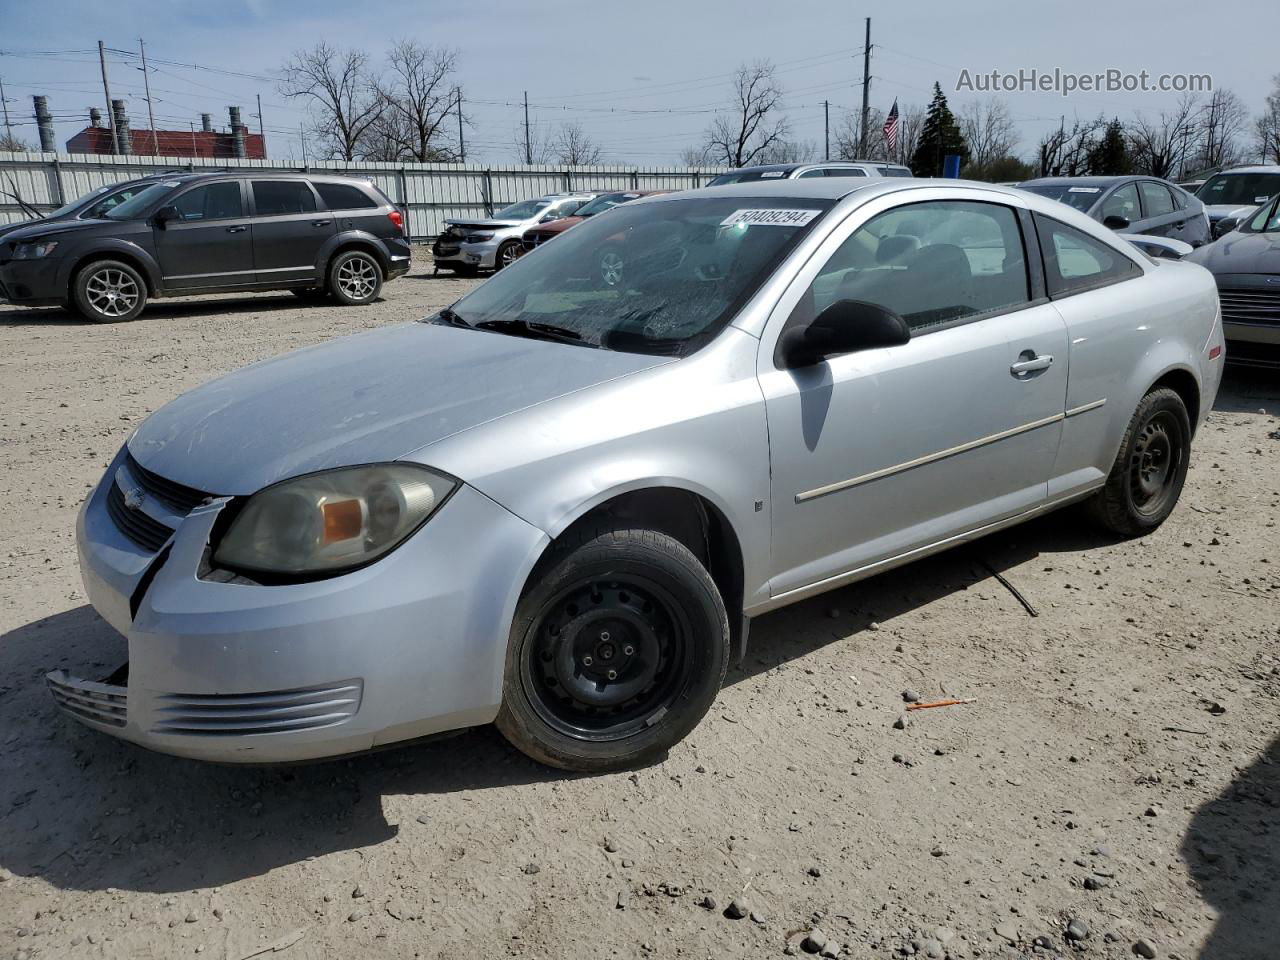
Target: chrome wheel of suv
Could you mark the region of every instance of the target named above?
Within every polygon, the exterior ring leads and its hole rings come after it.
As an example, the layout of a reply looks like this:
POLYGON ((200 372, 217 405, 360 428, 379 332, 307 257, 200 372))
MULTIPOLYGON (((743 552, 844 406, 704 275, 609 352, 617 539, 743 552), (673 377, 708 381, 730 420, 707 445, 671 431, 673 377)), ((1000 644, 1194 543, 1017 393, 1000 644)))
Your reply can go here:
POLYGON ((72 282, 72 301, 80 313, 88 319, 99 321, 132 320, 140 314, 146 301, 146 286, 140 274, 128 264, 118 261, 99 261, 83 268, 72 282))
POLYGON ((330 268, 328 289, 339 301, 348 305, 362 305, 373 301, 380 291, 383 280, 381 268, 371 255, 362 251, 351 251, 337 256, 330 268))

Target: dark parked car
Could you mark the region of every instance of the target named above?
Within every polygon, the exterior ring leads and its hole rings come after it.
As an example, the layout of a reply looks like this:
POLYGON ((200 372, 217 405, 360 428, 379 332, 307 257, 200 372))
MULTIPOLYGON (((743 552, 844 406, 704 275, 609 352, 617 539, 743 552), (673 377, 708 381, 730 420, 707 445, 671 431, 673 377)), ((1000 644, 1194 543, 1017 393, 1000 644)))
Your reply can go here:
POLYGON ((1228 343, 1228 360, 1269 365, 1280 364, 1280 196, 1277 196, 1216 241, 1188 255, 1186 259, 1201 264, 1213 273, 1218 284, 1224 333, 1228 343))
POLYGON ((1119 233, 1168 237, 1197 247, 1212 239, 1209 221, 1203 203, 1191 194, 1172 184, 1156 178, 1137 176, 1089 176, 1085 177, 1048 177, 1022 182, 1019 188, 1066 203, 1119 233))
POLYGON ((306 298, 329 296, 352 306, 374 301, 384 281, 407 273, 411 258, 401 213, 372 182, 338 176, 227 173, 181 174, 151 181, 137 194, 96 219, 33 224, 0 237, 0 299, 27 306, 64 304, 97 321, 136 319, 149 297, 283 289, 289 289, 306 298))
POLYGON ((0 237, 22 228, 72 220, 101 218, 107 212, 132 197, 156 178, 146 177, 100 187, 41 217, 7 224, 0 224, 0 237))

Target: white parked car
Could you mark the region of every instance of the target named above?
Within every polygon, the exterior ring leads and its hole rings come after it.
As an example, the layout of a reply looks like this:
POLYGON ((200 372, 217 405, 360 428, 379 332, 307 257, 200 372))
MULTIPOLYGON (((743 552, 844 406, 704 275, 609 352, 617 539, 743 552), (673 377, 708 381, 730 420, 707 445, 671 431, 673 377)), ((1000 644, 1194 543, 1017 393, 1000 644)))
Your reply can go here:
POLYGON ((1175 508, 1188 469, 1193 434, 1211 410, 1220 380, 1223 340, 1213 277, 1193 263, 1153 259, 1082 213, 1027 192, 965 182, 817 178, 755 182, 639 199, 594 217, 530 252, 436 316, 308 348, 231 373, 168 403, 138 427, 80 511, 80 564, 90 601, 129 641, 128 669, 98 682, 57 670, 48 680, 57 703, 89 726, 160 751, 227 762, 282 761, 335 755, 490 721, 531 757, 562 767, 599 772, 654 760, 691 731, 714 701, 729 663, 746 651, 750 618, 1066 505, 1086 501, 1106 529, 1128 537, 1155 529, 1175 508), (600 284, 595 255, 608 243, 626 264, 615 285, 600 284))
POLYGON ((445 228, 433 245, 433 261, 437 268, 444 267, 460 274, 472 274, 481 270, 499 270, 508 265, 522 254, 522 234, 531 227, 573 215, 578 209, 595 197, 595 193, 548 194, 547 196, 516 202, 497 211, 492 217, 471 219, 448 219, 444 221, 445 228))

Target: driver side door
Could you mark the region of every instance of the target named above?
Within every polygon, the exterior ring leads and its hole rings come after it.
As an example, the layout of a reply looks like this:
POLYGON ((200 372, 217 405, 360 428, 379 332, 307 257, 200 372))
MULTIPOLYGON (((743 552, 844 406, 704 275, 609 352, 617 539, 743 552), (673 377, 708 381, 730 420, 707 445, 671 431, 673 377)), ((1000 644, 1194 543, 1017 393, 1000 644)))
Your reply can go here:
POLYGON ((195 185, 172 199, 169 204, 176 209, 177 217, 152 228, 164 285, 167 289, 192 289, 233 286, 252 282, 254 278, 252 234, 245 210, 242 181, 229 179, 195 185))
POLYGON ((765 396, 770 445, 772 522, 771 595, 776 599, 797 598, 1042 504, 1058 447, 1064 410, 1068 347, 1066 325, 1045 297, 1037 249, 1023 239, 1031 224, 1025 212, 997 202, 941 199, 907 204, 890 195, 872 202, 870 219, 862 210, 834 231, 780 299, 762 337, 757 374, 765 396), (833 357, 810 367, 786 370, 775 348, 780 335, 793 325, 808 323, 831 303, 845 298, 879 303, 904 317, 913 332, 909 343, 833 357))

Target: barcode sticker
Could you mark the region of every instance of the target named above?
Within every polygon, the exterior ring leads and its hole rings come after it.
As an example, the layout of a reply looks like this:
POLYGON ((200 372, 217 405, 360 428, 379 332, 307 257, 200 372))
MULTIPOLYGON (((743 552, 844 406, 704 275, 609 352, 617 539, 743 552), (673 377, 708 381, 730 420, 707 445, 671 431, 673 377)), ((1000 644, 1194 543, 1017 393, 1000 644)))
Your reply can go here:
POLYGON ((764 209, 739 209, 723 220, 720 226, 743 225, 805 226, 822 212, 816 209, 792 209, 766 208, 764 209))

